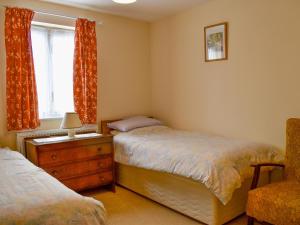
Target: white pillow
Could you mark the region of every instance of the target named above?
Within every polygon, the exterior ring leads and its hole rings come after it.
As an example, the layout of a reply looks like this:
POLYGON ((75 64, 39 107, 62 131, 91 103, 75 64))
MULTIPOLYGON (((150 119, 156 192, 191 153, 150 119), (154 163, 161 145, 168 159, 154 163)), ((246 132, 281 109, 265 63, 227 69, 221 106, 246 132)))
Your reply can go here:
POLYGON ((137 117, 132 117, 118 121, 110 123, 108 123, 108 127, 112 129, 118 130, 124 132, 126 132, 136 128, 146 127, 151 126, 158 125, 162 125, 162 122, 158 120, 141 116, 135 116, 137 117))

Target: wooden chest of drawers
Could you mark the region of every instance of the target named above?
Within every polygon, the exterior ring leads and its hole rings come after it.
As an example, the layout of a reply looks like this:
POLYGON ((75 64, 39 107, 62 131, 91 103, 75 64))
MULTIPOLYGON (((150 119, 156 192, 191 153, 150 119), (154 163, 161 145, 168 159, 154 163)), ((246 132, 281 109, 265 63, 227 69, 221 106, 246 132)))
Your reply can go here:
POLYGON ((85 139, 78 139, 63 141, 38 143, 31 140, 26 142, 26 148, 27 158, 35 164, 43 169, 51 175, 59 180, 70 188, 76 191, 81 191, 102 186, 109 186, 114 192, 115 188, 114 163, 114 156, 112 136, 106 135, 107 136, 96 137, 85 139))

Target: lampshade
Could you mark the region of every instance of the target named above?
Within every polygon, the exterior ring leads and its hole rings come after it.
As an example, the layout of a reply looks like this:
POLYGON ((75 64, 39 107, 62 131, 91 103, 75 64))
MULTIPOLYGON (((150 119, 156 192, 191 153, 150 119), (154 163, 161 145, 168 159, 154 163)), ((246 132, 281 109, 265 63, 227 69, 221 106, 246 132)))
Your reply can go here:
POLYGON ((78 128, 82 126, 82 124, 77 113, 73 112, 68 112, 66 113, 65 113, 64 117, 61 123, 61 129, 71 129, 78 128))

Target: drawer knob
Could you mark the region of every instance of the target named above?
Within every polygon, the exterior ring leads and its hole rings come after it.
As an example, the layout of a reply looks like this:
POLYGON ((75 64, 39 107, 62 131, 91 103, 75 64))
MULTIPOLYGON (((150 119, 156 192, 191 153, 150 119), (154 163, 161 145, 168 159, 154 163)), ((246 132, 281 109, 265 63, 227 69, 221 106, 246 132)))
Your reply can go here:
POLYGON ((99 151, 97 152, 100 152, 102 151, 102 148, 100 147, 99 146, 97 150, 99 151))
POLYGON ((57 176, 58 172, 59 171, 55 170, 53 172, 52 170, 52 174, 55 176, 57 176))
POLYGON ((100 168, 104 168, 105 164, 104 166, 104 163, 98 163, 98 165, 100 168))
POLYGON ((52 160, 56 160, 57 159, 57 155, 56 154, 52 154, 51 157, 52 160))
POLYGON ((104 182, 105 180, 105 178, 101 176, 99 177, 100 179, 100 181, 104 182))

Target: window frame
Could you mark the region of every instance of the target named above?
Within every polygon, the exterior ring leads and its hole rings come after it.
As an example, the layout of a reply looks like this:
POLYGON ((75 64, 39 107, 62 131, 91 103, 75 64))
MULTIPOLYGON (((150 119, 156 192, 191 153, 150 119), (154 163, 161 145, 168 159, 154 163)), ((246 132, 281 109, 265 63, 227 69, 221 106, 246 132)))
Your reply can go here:
MULTIPOLYGON (((58 112, 53 112, 54 109, 53 104, 54 106, 54 87, 53 83, 54 77, 53 72, 51 71, 53 68, 51 57, 49 57, 48 68, 49 66, 48 70, 50 71, 47 84, 49 89, 49 92, 47 93, 48 97, 48 100, 50 100, 49 104, 53 106, 49 107, 50 111, 49 115, 46 117, 40 118, 40 120, 55 120, 62 119, 64 115, 54 115, 58 112)), ((41 28, 47 30, 47 34, 48 36, 47 41, 49 53, 49 55, 52 55, 51 50, 52 52, 51 43, 51 31, 55 30, 74 31, 74 36, 75 34, 75 27, 49 23, 42 22, 36 21, 32 21, 31 25, 31 29, 32 27, 41 28)), ((41 117, 40 113, 39 111, 39 116, 41 117)))

